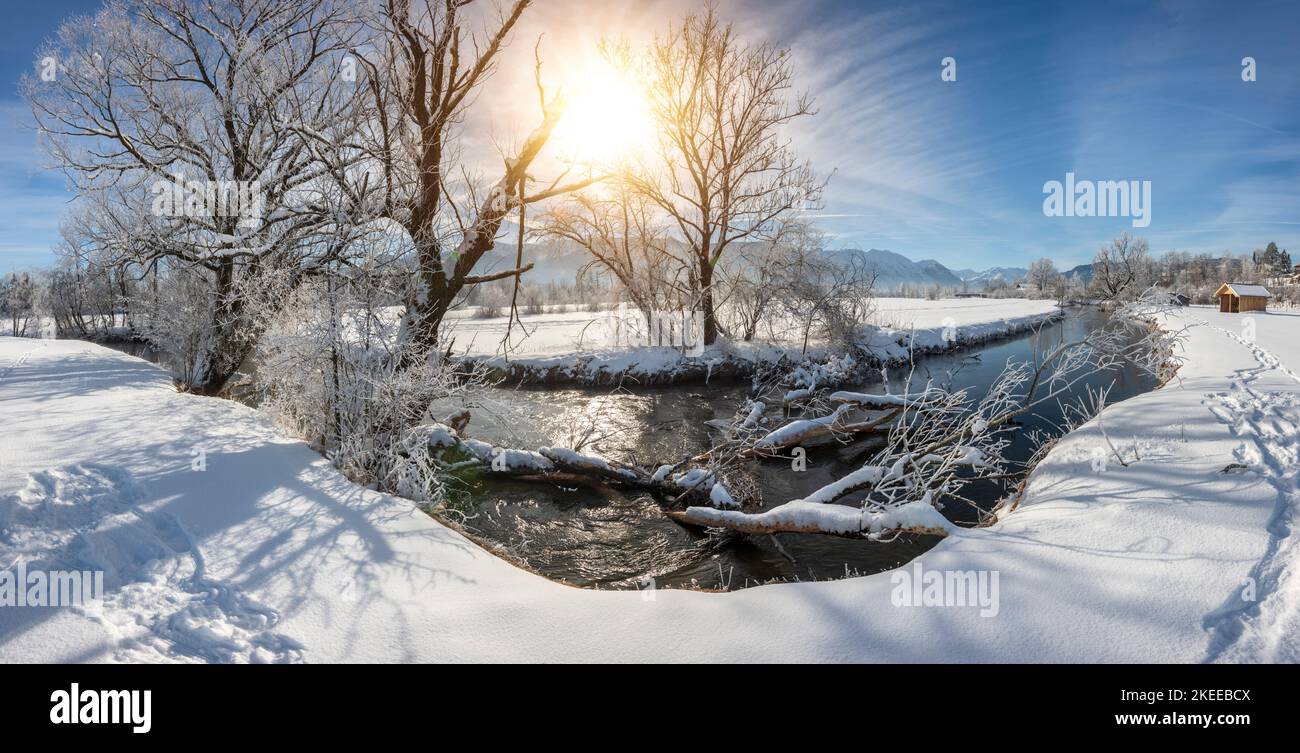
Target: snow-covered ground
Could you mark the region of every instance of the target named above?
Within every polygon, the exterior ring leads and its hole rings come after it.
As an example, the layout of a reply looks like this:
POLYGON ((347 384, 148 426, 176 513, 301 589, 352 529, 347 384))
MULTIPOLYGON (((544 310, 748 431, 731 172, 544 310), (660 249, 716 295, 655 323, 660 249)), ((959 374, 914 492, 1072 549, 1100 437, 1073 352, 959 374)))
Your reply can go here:
MULTIPOLYGON (((761 331, 753 342, 728 342, 721 338, 716 346, 693 353, 686 347, 630 347, 619 318, 636 316, 633 311, 551 312, 522 316, 510 331, 511 351, 508 359, 501 352, 509 323, 509 317, 475 318, 473 310, 453 311, 448 320, 455 351, 522 374, 542 375, 555 380, 589 381, 613 375, 634 377, 662 377, 707 370, 721 364, 749 364, 803 356, 801 334, 794 329, 775 341, 761 331)), ((906 358, 909 349, 930 350, 983 341, 1028 330, 1060 312, 1054 301, 1026 299, 943 299, 877 298, 870 323, 874 328, 869 341, 863 343, 880 362, 906 358)), ((812 339, 805 355, 819 359, 826 356, 824 347, 812 339)))
MULTIPOLYGON (((1041 317, 1055 312, 1057 308, 1054 301, 1012 298, 1004 299, 954 299, 930 300, 911 298, 877 298, 870 323, 891 332, 904 332, 912 330, 933 330, 940 334, 945 327, 958 327, 973 335, 975 328, 997 327, 1029 317, 1041 317)), ((618 348, 613 333, 617 310, 596 311, 555 311, 521 316, 526 337, 520 335, 520 324, 514 324, 512 342, 517 342, 512 354, 519 357, 574 355, 618 348)), ((492 356, 498 353, 509 323, 509 317, 477 318, 474 308, 449 313, 450 332, 457 338, 456 350, 473 356, 492 356)), ((759 337, 760 343, 767 344, 765 338, 759 337)))
POLYGON ((595 592, 559 585, 512 567, 398 499, 353 486, 306 446, 276 433, 248 408, 227 401, 175 393, 163 372, 144 362, 88 343, 0 338, 0 564, 105 570, 108 595, 99 609, 0 607, 0 661, 248 660, 253 661, 689 660, 868 661, 1294 661, 1300 658, 1300 593, 1294 525, 1300 421, 1300 315, 1278 312, 1246 317, 1193 308, 1180 318, 1209 322, 1191 331, 1180 381, 1107 409, 1100 418, 1062 440, 1032 475, 1022 504, 990 528, 959 532, 899 571, 837 581, 771 585, 725 594, 679 591, 595 592), (903 578, 967 571, 985 584, 983 606, 908 606, 903 578))

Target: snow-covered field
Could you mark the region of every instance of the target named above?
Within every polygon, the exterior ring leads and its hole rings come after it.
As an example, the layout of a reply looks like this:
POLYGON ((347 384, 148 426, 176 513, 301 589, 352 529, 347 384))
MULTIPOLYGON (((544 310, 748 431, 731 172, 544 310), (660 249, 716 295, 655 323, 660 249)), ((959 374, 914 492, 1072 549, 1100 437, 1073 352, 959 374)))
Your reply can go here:
MULTIPOLYGON (((635 661, 1294 661, 1300 658, 1300 587, 1294 526, 1300 422, 1300 316, 1282 312, 1241 316, 1193 308, 1173 323, 1208 321, 1191 331, 1180 381, 1107 409, 1101 417, 1063 439, 1031 476, 1023 503, 991 528, 955 533, 909 566, 878 575, 828 582, 771 585, 725 594, 680 591, 594 592, 558 585, 499 560, 401 500, 351 485, 309 448, 269 428, 252 410, 227 401, 175 393, 163 372, 142 361, 88 343, 0 338, 0 562, 52 569, 104 569, 108 594, 99 608, 0 607, 1 661, 635 661), (982 573, 994 599, 983 606, 907 606, 899 580, 919 573, 982 573)), ((937 313, 916 311, 917 320, 932 323, 937 313)))
MULTIPOLYGON (((874 300, 876 309, 870 323, 891 331, 930 330, 940 331, 946 327, 956 326, 974 333, 972 328, 1000 326, 1005 322, 1055 313, 1057 307, 1054 301, 1022 299, 946 299, 934 301, 911 298, 878 298, 874 300)), ((526 337, 520 336, 520 324, 515 324, 511 342, 518 342, 513 351, 518 357, 572 355, 607 350, 618 347, 612 336, 612 322, 619 313, 615 310, 593 312, 583 311, 551 312, 521 316, 526 337)), ((478 319, 472 309, 451 312, 448 317, 451 332, 456 338, 456 351, 474 356, 491 356, 497 354, 509 323, 508 316, 478 319)))
MULTIPOLYGON (((468 310, 455 312, 448 318, 455 351, 499 366, 583 382, 610 375, 638 377, 680 374, 702 364, 770 362, 801 355, 802 343, 796 332, 774 342, 762 332, 751 342, 730 342, 720 339, 718 344, 693 355, 685 348, 663 347, 631 347, 620 336, 619 317, 634 314, 615 311, 581 312, 553 312, 523 316, 510 332, 511 350, 508 360, 501 352, 509 323, 508 316, 480 320, 468 310)), ((1060 312, 1054 301, 1025 299, 946 299, 934 301, 906 298, 878 298, 870 324, 875 325, 869 342, 862 342, 880 362, 906 358, 909 348, 925 350, 949 347, 956 343, 972 343, 1026 331, 1060 312)), ((815 358, 825 357, 824 348, 813 339, 806 355, 815 358)))

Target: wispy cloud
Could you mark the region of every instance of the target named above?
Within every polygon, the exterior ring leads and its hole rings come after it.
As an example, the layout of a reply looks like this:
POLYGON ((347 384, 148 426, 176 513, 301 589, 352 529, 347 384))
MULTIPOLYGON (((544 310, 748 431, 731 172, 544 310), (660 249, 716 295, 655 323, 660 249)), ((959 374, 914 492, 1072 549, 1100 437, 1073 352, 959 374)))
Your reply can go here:
MULTIPOLYGON (((801 84, 816 97, 819 112, 790 133, 800 151, 832 179, 819 223, 842 246, 882 247, 960 267, 1023 265, 1042 255, 1066 265, 1087 261, 1108 236, 1131 227, 1123 218, 1047 218, 1041 212, 1043 183, 1071 171, 1092 179, 1151 179, 1154 193, 1153 222, 1144 232, 1157 250, 1245 251, 1273 240, 1295 251, 1300 242, 1300 48, 1294 41, 1300 10, 1293 2, 1169 2, 1142 6, 1121 1, 1080 4, 928 2, 907 5, 853 0, 722 0, 720 9, 745 37, 791 45, 801 84), (1258 82, 1240 81, 1240 59, 1248 54, 1258 61, 1258 82), (957 59, 957 83, 940 81, 941 58, 957 59)), ((464 128, 464 151, 486 177, 501 169, 496 145, 516 143, 537 121, 532 50, 540 38, 546 84, 553 90, 590 63, 602 36, 642 43, 700 5, 693 0, 599 2, 553 0, 533 6, 464 128)), ((12 99, 0 101, 0 222, 0 269, 48 260, 66 197, 61 176, 43 171, 32 133, 19 127, 26 110, 12 99)), ((33 34, 25 30, 8 58, 26 65, 33 34)))

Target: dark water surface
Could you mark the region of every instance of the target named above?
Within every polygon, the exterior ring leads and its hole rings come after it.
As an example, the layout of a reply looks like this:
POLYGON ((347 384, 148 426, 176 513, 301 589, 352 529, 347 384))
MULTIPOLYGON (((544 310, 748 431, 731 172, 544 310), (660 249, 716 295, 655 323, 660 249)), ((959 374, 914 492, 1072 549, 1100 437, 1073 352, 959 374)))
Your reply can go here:
MULTIPOLYGON (((767 536, 713 536, 668 520, 652 495, 592 486, 484 478, 467 489, 465 530, 547 577, 586 587, 621 588, 645 586, 652 577, 655 587, 741 588, 775 580, 816 580, 882 572, 905 563, 936 544, 938 537, 908 535, 886 544, 811 534, 767 536)), ((706 450, 712 443, 707 420, 730 420, 748 393, 748 383, 729 382, 624 390, 498 388, 474 411, 468 434, 476 438, 512 447, 570 446, 594 423, 597 435, 583 450, 644 467, 674 461, 706 450)), ((1063 320, 1043 327, 1040 331, 957 352, 923 357, 915 378, 923 384, 927 377, 969 390, 973 400, 981 397, 1009 360, 1028 360, 1063 341, 1077 339, 1105 322, 1106 314, 1094 308, 1072 309, 1063 320)), ((761 490, 763 510, 800 497, 858 468, 883 444, 880 437, 867 437, 848 444, 834 443, 808 449, 807 470, 795 472, 787 459, 753 460, 749 468, 761 490)), ((1062 416, 1060 405, 1050 403, 1025 419, 1004 454, 1012 463, 1028 461, 1037 447, 1030 434, 1037 429, 1056 437, 1062 416)), ((1154 388, 1154 380, 1130 368, 1098 374, 1075 387, 1074 396, 1108 386, 1111 404, 1154 388)), ((987 511, 1016 486, 1018 478, 1000 482, 983 481, 968 485, 962 492, 987 511)), ((949 501, 943 513, 959 523, 979 520, 979 510, 949 501)), ((106 345, 157 363, 159 355, 141 342, 106 345)), ((863 392, 883 392, 879 382, 856 387, 863 392)))
MULTIPOLYGON (((652 495, 593 487, 485 478, 471 490, 466 532, 503 547, 511 556, 548 577, 587 587, 638 587, 653 579, 655 587, 740 588, 774 580, 824 579, 881 572, 901 565, 936 544, 939 537, 908 535, 887 544, 810 534, 714 537, 668 520, 652 495)), ((568 446, 594 419, 602 435, 584 451, 647 466, 676 460, 705 450, 711 445, 708 419, 730 419, 747 395, 747 383, 689 385, 617 392, 570 389, 496 389, 488 405, 474 412, 471 436, 514 447, 568 446)), ((1009 360, 1028 360, 1063 340, 1075 340, 1105 322, 1105 313, 1092 308, 1071 310, 1066 318, 1037 332, 957 352, 924 357, 915 377, 923 383, 927 375, 981 397, 1009 360)), ((754 460, 749 467, 762 491, 763 510, 802 496, 860 467, 883 443, 877 436, 848 444, 836 443, 808 450, 806 471, 794 472, 788 459, 754 460)), ((1051 403, 1023 421, 1004 454, 1011 462, 1027 462, 1037 447, 1030 435, 1035 428, 1059 436, 1060 406, 1051 403)), ((1097 375, 1076 387, 1074 395, 1109 386, 1110 404, 1154 388, 1154 380, 1134 370, 1118 370, 1097 375)), ((1014 488, 1019 479, 998 482, 982 481, 967 486, 963 493, 988 511, 1014 488)), ((943 513, 960 523, 979 520, 979 512, 966 504, 949 502, 943 513)), ((859 387, 862 391, 883 392, 878 382, 859 387)))

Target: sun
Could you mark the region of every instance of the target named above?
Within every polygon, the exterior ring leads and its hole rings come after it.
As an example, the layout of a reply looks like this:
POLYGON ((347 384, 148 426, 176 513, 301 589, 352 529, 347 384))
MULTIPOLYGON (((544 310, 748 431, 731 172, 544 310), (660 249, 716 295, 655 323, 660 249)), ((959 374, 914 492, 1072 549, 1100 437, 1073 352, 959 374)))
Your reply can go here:
POLYGON ((605 63, 588 67, 577 77, 566 84, 568 105, 552 136, 554 142, 562 157, 582 163, 596 165, 614 165, 639 158, 650 150, 656 139, 656 129, 644 85, 632 75, 605 63))

